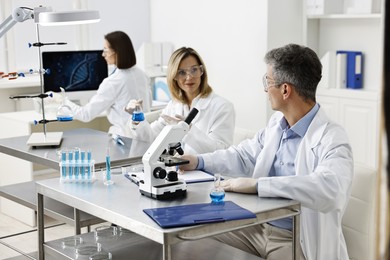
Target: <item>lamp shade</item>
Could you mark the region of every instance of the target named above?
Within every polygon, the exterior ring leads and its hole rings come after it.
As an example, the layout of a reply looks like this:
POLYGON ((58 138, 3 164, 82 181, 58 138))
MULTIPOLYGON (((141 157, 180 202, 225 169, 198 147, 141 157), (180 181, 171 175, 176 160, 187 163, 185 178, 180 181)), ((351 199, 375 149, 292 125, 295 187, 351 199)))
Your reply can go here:
POLYGON ((40 25, 47 26, 66 25, 79 24, 92 23, 100 21, 100 16, 98 11, 90 10, 73 10, 75 11, 57 12, 43 12, 39 13, 39 17, 38 22, 40 25))

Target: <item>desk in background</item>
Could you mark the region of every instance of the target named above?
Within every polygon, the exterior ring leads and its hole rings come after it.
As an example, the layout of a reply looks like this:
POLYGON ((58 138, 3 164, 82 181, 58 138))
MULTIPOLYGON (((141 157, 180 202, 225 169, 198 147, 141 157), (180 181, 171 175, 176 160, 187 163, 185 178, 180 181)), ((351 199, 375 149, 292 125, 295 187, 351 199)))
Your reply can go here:
POLYGON ((36 184, 38 195, 38 223, 39 245, 39 260, 44 259, 44 251, 51 255, 62 255, 52 246, 46 245, 44 239, 43 198, 52 198, 70 206, 127 229, 163 245, 163 260, 171 260, 171 246, 183 241, 196 240, 224 232, 243 228, 272 220, 293 216, 294 223, 293 228, 294 239, 293 252, 299 250, 300 203, 291 200, 272 198, 260 198, 255 195, 232 193, 226 193, 225 200, 232 201, 256 214, 258 218, 223 222, 187 227, 164 229, 159 226, 143 212, 143 209, 161 207, 210 202, 209 193, 214 184, 210 182, 188 184, 187 196, 176 200, 160 201, 141 195, 137 186, 121 175, 114 176, 115 185, 105 186, 101 180, 89 185, 81 185, 73 183, 60 183, 58 178, 39 181, 36 184))
MULTIPOLYGON (((0 79, 0 113, 4 113, 22 111, 26 111, 34 109, 33 100, 29 98, 27 99, 10 99, 9 96, 26 95, 33 95, 41 93, 40 79, 38 75, 28 75, 25 77, 19 77, 14 80, 9 80, 8 78, 0 79)), ((167 102, 161 101, 157 101, 153 100, 152 107, 152 111, 161 109, 165 107, 167 102)), ((155 78, 156 74, 151 77, 155 78)))
POLYGON ((31 75, 24 77, 20 77, 11 81, 7 78, 0 79, 0 113, 5 113, 26 110, 30 110, 34 108, 33 104, 32 99, 10 99, 9 96, 24 95, 28 95, 37 94, 41 92, 39 76, 31 75))

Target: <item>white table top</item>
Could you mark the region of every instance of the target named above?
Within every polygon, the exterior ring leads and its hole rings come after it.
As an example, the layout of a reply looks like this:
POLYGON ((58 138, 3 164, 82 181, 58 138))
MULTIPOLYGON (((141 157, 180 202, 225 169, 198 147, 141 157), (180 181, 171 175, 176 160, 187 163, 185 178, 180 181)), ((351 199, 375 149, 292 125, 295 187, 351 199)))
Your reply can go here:
POLYGON ((26 144, 29 136, 25 136, 0 139, 0 152, 35 163, 59 170, 59 164, 60 160, 58 151, 62 149, 68 149, 77 147, 83 150, 91 149, 92 155, 92 159, 95 160, 95 170, 99 170, 99 168, 105 168, 105 161, 107 148, 110 148, 111 166, 114 167, 118 163, 139 159, 145 152, 150 144, 123 137, 125 144, 124 146, 117 144, 109 137, 107 133, 87 128, 81 128, 64 131, 61 146, 53 148, 51 147, 34 148, 30 147, 26 144))
POLYGON ((206 203, 210 202, 209 192, 213 186, 213 182, 208 182, 188 184, 187 193, 187 197, 166 201, 157 200, 141 195, 137 186, 120 174, 113 176, 114 184, 111 186, 105 186, 101 179, 92 184, 60 183, 59 179, 51 179, 39 181, 36 184, 38 193, 74 207, 97 217, 116 224, 162 244, 173 244, 183 240, 179 239, 187 236, 188 240, 223 230, 229 230, 236 227, 241 227, 258 221, 263 222, 273 219, 287 216, 296 215, 300 207, 298 202, 285 199, 273 198, 260 198, 255 195, 250 195, 235 193, 226 193, 225 201, 232 201, 244 208, 248 209, 257 215, 257 219, 249 219, 186 227, 163 229, 144 213, 142 209, 171 206, 176 206, 185 204, 206 203))

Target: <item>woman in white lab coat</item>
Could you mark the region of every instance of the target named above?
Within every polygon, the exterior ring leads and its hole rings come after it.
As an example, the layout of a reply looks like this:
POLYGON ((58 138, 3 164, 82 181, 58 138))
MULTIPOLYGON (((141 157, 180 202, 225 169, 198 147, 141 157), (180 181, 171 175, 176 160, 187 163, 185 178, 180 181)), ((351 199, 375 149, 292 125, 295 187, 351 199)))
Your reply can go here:
MULTIPOLYGON (((208 77, 206 67, 199 54, 191 48, 183 47, 174 52, 170 58, 168 66, 167 77, 167 81, 172 99, 163 110, 161 115, 157 120, 150 124, 145 121, 141 122, 131 134, 134 138, 152 142, 167 124, 175 124, 186 117, 192 108, 196 107, 199 111, 193 120, 189 131, 182 141, 182 148, 187 154, 191 154, 209 152, 229 147, 232 143, 235 123, 235 112, 232 103, 216 94, 208 84, 208 77)), ((130 102, 129 107, 130 114, 134 106, 134 102, 130 102)), ((128 129, 131 132, 131 120, 128 129)))
POLYGON ((136 57, 132 42, 126 33, 119 31, 115 31, 105 35, 104 47, 102 54, 108 65, 115 65, 114 72, 105 79, 104 79, 96 93, 85 106, 80 106, 66 99, 65 104, 71 107, 73 114, 73 118, 85 122, 91 121, 105 111, 108 119, 112 126, 109 128, 109 133, 123 136, 126 132, 125 128, 130 116, 124 109, 131 99, 143 99, 143 107, 145 111, 149 111, 151 106, 151 99, 150 80, 144 72, 136 66, 136 57))
MULTIPOLYGON (((272 108, 278 111, 270 119, 268 125, 257 133, 253 139, 243 141, 237 146, 233 146, 228 149, 197 156, 183 156, 190 160, 190 164, 181 167, 185 170, 200 169, 235 177, 222 182, 221 186, 227 191, 256 194, 260 197, 281 197, 296 200, 301 203, 300 244, 303 254, 297 259, 316 260, 327 260, 332 259, 349 260, 341 225, 342 217, 349 199, 353 175, 353 160, 352 153, 345 130, 339 125, 329 120, 315 99, 316 86, 321 78, 321 64, 316 54, 308 48, 296 45, 288 45, 270 51, 266 56, 268 70, 264 78, 264 89, 268 94, 272 108)), ((267 259, 291 259, 291 224, 287 225, 283 221, 272 222, 219 236, 219 240, 267 259)))

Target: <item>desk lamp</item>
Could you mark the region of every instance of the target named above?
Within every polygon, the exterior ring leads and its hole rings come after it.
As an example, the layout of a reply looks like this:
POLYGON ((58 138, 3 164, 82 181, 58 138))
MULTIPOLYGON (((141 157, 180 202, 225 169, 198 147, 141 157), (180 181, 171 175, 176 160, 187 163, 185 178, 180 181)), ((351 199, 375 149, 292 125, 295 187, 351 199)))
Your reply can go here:
POLYGON ((15 9, 9 17, 0 24, 0 38, 18 22, 23 22, 30 19, 34 19, 36 26, 37 43, 33 44, 34 47, 38 47, 40 80, 41 92, 41 98, 42 120, 38 121, 43 125, 43 133, 32 133, 26 144, 33 147, 44 146, 57 146, 61 143, 63 132, 46 132, 46 123, 50 122, 50 120, 46 120, 45 116, 45 112, 43 99, 49 96, 44 94, 43 77, 44 70, 42 67, 41 46, 48 45, 40 42, 39 25, 45 26, 68 25, 91 23, 97 22, 100 20, 99 11, 94 11, 78 10, 63 12, 53 12, 51 7, 44 7, 40 6, 35 8, 19 7, 15 9))

